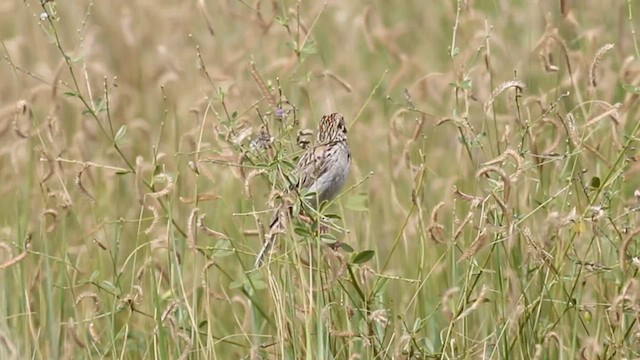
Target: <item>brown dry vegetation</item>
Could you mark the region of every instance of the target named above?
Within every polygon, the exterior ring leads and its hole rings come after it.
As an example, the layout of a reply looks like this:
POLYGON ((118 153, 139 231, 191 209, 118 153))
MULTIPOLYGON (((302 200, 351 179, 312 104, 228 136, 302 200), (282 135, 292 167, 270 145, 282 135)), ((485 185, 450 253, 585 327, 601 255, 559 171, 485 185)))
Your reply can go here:
POLYGON ((337 1, 47 1, 25 0, 0 3, 0 30, 4 58, 0 70, 0 283, 0 358, 251 359, 585 358, 602 359, 640 357, 639 219, 638 98, 640 91, 640 55, 636 35, 640 6, 633 1, 337 1), (254 271, 253 259, 300 149, 295 139, 300 129, 314 128, 321 115, 339 110, 347 117, 354 162, 348 189, 324 211, 331 235, 319 234, 317 224, 294 220, 267 266, 254 271), (349 245, 336 252, 321 244, 335 239, 349 245))

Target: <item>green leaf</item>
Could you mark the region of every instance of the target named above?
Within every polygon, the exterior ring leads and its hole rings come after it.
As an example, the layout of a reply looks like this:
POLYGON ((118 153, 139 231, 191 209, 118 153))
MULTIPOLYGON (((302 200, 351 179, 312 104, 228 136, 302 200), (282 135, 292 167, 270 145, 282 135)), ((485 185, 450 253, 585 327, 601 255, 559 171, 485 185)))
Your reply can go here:
POLYGON ((131 173, 131 171, 129 170, 126 170, 122 171, 118 171, 117 170, 116 175, 125 175, 131 173))
POLYGON ((361 264, 366 262, 372 259, 375 254, 375 250, 367 250, 354 254, 351 258, 351 263, 356 264, 361 264))
POLYGON ((595 176, 591 178, 590 182, 590 186, 595 189, 599 189, 601 185, 601 181, 599 177, 595 176))
POLYGON ((308 39, 304 44, 302 49, 300 50, 301 54, 306 56, 311 55, 317 53, 316 45, 315 41, 312 40, 314 39, 308 39))
POLYGON ((72 97, 79 97, 79 93, 75 91, 66 91, 63 93, 65 96, 72 97))
POLYGON ((214 246, 214 250, 212 256, 215 257, 225 257, 233 254, 233 249, 231 243, 229 239, 221 239, 223 240, 218 240, 214 246))
POLYGON ((116 144, 120 144, 126 134, 127 130, 127 126, 126 125, 122 125, 115 134, 114 141, 116 144))
POLYGON ((241 281, 234 281, 229 284, 229 289, 235 289, 239 288, 243 286, 243 282, 241 281))
POLYGON ((336 237, 333 235, 329 233, 325 233, 320 235, 320 239, 323 243, 331 245, 336 243, 337 241, 336 237))
POLYGON ((100 273, 99 271, 93 271, 89 279, 89 282, 95 282, 95 280, 99 277, 100 273))
POLYGON ((346 202, 345 207, 351 210, 356 211, 368 211, 368 195, 364 193, 359 193, 349 197, 346 202))
POLYGON ((294 231, 297 235, 305 237, 310 236, 312 235, 308 229, 306 227, 296 226, 294 229, 294 231))
POLYGON ((340 246, 345 252, 349 253, 353 253, 354 251, 354 250, 351 246, 346 243, 341 243, 340 246))
POLYGON ((120 290, 113 285, 110 281, 105 280, 105 281, 102 282, 101 286, 106 290, 116 295, 120 295, 120 290))
POLYGON ((94 111, 97 115, 98 114, 105 111, 107 108, 105 98, 99 98, 94 104, 94 111))
POLYGON ((467 90, 471 89, 472 82, 471 79, 464 79, 459 85, 459 86, 461 89, 465 89, 467 90))
POLYGON ((629 84, 623 84, 622 86, 624 90, 630 93, 636 94, 640 94, 640 87, 629 84))

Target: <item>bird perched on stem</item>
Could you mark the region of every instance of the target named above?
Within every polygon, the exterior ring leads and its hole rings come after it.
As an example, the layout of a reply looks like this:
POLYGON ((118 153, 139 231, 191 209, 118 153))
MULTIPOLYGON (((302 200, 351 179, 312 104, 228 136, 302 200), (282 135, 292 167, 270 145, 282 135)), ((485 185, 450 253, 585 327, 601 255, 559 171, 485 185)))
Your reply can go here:
MULTIPOLYGON (((298 162, 294 170, 297 177, 297 183, 293 187, 299 190, 305 188, 314 195, 309 199, 309 205, 317 209, 319 205, 326 201, 331 201, 336 197, 343 187, 348 176, 351 160, 350 150, 347 141, 347 130, 344 118, 340 113, 334 113, 323 116, 319 123, 316 142, 313 146, 307 149, 298 162)), ((274 244, 276 235, 286 229, 290 212, 290 205, 284 205, 277 210, 266 237, 265 242, 256 259, 255 264, 256 268, 263 264, 266 256, 274 244)))

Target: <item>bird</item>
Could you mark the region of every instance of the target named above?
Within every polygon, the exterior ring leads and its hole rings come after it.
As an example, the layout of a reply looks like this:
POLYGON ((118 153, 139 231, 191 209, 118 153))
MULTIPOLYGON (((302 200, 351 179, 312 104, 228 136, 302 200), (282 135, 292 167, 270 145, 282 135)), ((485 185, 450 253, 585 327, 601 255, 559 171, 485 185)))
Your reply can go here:
MULTIPOLYGON (((322 117, 319 123, 316 140, 313 146, 309 147, 299 160, 293 171, 297 179, 291 188, 299 191, 306 188, 315 195, 305 198, 311 207, 317 209, 320 204, 333 200, 343 188, 347 180, 351 163, 351 154, 347 139, 347 129, 344 117, 339 113, 332 113, 322 117)), ((263 265, 267 254, 271 249, 276 239, 276 235, 286 229, 289 216, 292 206, 281 206, 275 213, 262 248, 256 258, 254 266, 258 268, 263 265)))

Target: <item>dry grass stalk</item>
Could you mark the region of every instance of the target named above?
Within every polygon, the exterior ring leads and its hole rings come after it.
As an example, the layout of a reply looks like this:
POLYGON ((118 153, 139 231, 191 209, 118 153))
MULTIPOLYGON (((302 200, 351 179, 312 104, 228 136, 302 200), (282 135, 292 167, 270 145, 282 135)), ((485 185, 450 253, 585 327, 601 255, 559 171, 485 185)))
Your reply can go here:
POLYGON ((463 220, 453 234, 453 240, 456 241, 461 234, 467 224, 471 222, 475 213, 474 209, 475 210, 478 206, 481 203, 477 202, 473 202, 471 205, 468 213, 464 220, 463 220))
POLYGON ((541 60, 543 64, 544 69, 548 72, 555 72, 559 71, 559 68, 555 65, 553 63, 553 57, 551 52, 549 51, 545 51, 541 50, 539 53, 539 57, 541 60))
POLYGON ((584 125, 585 128, 593 125, 598 122, 602 119, 606 117, 610 117, 615 126, 619 125, 618 116, 618 111, 622 106, 621 102, 611 105, 610 104, 608 109, 601 113, 588 120, 584 125))
POLYGON ((208 12, 206 6, 204 2, 204 0, 198 0, 197 2, 197 6, 201 15, 202 15, 204 19, 210 34, 210 35, 215 36, 214 28, 213 27, 211 17, 208 12))
POLYGON ((41 185, 47 182, 54 174, 54 169, 55 163, 53 159, 48 153, 43 151, 41 154, 41 157, 44 158, 47 164, 47 172, 43 176, 40 181, 41 185))
MULTIPOLYGON (((553 153, 554 153, 556 148, 562 143, 563 139, 562 125, 558 121, 557 119, 553 118, 548 118, 546 117, 541 120, 545 125, 549 124, 553 126, 554 130, 555 136, 551 144, 546 147, 540 154, 544 156, 548 156, 553 153)), ((541 129, 538 135, 543 131, 541 129)), ((534 140, 538 138, 537 134, 534 140)))
POLYGON ((640 227, 636 228, 625 238, 619 251, 619 262, 621 269, 623 273, 626 271, 626 265, 628 260, 628 256, 627 252, 628 248, 632 241, 634 237, 635 237, 640 234, 640 227))
POLYGON ((9 359, 13 359, 16 358, 17 353, 16 349, 14 345, 9 338, 4 332, 0 330, 0 344, 3 345, 7 352, 9 356, 9 359))
POLYGON ((198 194, 196 198, 190 198, 180 197, 179 199, 182 203, 186 204, 190 204, 217 200, 221 198, 221 196, 213 193, 201 193, 203 194, 198 194))
POLYGON ((347 81, 341 78, 330 70, 325 70, 320 73, 320 76, 329 78, 336 81, 346 92, 351 93, 352 89, 351 85, 349 85, 347 81))
POLYGON ((608 43, 598 49, 594 58, 591 63, 589 69, 589 85, 596 89, 597 85, 597 80, 596 75, 597 67, 601 60, 604 55, 615 47, 613 43, 608 43))
POLYGON ((136 196, 138 201, 139 205, 144 205, 144 197, 143 192, 141 187, 142 183, 142 176, 144 160, 143 156, 137 156, 135 163, 135 179, 134 184, 136 196))
POLYGON ((523 227, 522 233, 525 238, 527 242, 527 247, 528 251, 533 257, 537 265, 541 265, 545 264, 550 265, 552 264, 553 256, 543 249, 543 247, 534 241, 531 237, 531 230, 527 227, 523 227))
POLYGON ((98 244, 98 247, 104 251, 108 250, 107 249, 107 248, 101 241, 96 238, 94 238, 93 241, 97 246, 98 244))

